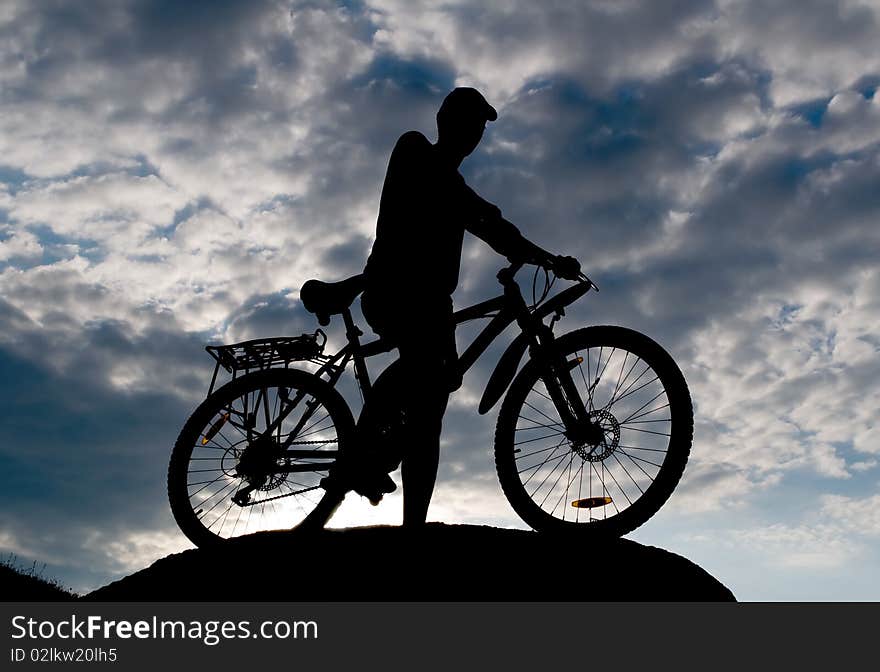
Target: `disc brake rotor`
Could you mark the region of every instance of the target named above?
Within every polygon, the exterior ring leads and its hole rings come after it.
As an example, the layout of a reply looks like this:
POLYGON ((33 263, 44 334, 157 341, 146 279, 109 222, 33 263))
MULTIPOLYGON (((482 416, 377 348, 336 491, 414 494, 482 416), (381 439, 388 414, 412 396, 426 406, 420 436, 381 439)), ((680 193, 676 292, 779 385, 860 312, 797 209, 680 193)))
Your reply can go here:
POLYGON ((612 413, 606 409, 601 409, 590 412, 590 420, 596 423, 601 427, 603 434, 602 440, 597 444, 580 443, 573 446, 573 450, 585 461, 598 462, 607 459, 619 447, 620 435, 620 425, 612 413))

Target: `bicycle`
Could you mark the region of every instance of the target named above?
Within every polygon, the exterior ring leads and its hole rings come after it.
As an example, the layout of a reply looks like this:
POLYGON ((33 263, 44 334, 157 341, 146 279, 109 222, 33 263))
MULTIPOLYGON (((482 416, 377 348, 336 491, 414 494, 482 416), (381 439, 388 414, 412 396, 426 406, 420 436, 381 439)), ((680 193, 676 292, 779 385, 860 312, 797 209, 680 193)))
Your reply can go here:
MULTIPOLYGON (((515 322, 521 330, 501 356, 485 388, 478 409, 484 415, 504 396, 496 423, 494 449, 497 474, 507 500, 523 521, 536 530, 573 531, 594 537, 619 537, 642 525, 662 507, 681 478, 691 448, 694 413, 686 381, 670 355, 648 336, 620 326, 587 326, 557 337, 553 330, 569 305, 597 286, 580 272, 572 285, 548 298, 556 278, 546 267, 542 295, 537 297, 538 268, 534 271, 532 305, 527 303, 514 276, 523 265, 515 262, 496 274, 504 293, 454 313, 456 325, 482 317, 490 320, 459 357, 460 372, 464 374, 507 327, 515 322)), ((185 424, 174 447, 168 469, 168 498, 178 526, 195 545, 202 546, 259 530, 325 525, 345 495, 326 487, 328 473, 342 460, 351 460, 365 444, 386 450, 393 468, 403 450, 405 413, 384 403, 399 374, 395 361, 372 383, 364 360, 394 348, 380 338, 363 344, 349 308, 365 286, 362 275, 335 283, 308 281, 300 294, 305 306, 326 327, 333 315, 342 315, 347 342, 336 354, 325 355, 325 332, 205 347, 216 361, 208 395, 185 424), (350 363, 365 403, 358 422, 335 386, 350 363), (214 390, 220 367, 233 378, 214 390), (307 362, 317 370, 308 371, 290 364, 307 362)))

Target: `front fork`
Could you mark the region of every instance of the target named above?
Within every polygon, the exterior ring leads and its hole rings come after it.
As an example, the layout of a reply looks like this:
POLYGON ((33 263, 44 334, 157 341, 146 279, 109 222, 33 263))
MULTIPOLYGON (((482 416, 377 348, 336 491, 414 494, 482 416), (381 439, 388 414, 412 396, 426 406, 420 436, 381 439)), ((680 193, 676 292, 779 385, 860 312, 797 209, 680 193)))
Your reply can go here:
POLYGON ((602 441, 604 433, 600 425, 591 419, 590 414, 571 376, 572 367, 579 365, 581 361, 567 362, 556 347, 553 326, 564 314, 563 308, 558 309, 549 326, 533 317, 513 280, 512 273, 506 278, 502 272, 499 276, 508 298, 517 308, 517 323, 524 333, 532 335, 529 347, 530 357, 536 361, 540 368, 540 376, 563 422, 566 438, 573 442, 596 445, 602 441))
POLYGON ((551 326, 541 323, 537 330, 537 342, 530 345, 530 355, 540 366, 540 376, 554 405, 559 413, 565 428, 565 435, 571 442, 597 444, 601 441, 603 434, 601 427, 591 419, 589 411, 571 376, 571 370, 580 364, 579 360, 568 362, 555 346, 555 338, 551 326))

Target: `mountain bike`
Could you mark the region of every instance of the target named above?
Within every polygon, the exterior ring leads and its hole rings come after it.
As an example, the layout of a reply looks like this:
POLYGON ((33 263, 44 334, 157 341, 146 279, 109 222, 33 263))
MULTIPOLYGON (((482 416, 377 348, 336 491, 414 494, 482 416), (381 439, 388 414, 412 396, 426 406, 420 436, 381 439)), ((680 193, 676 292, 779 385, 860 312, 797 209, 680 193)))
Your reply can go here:
MULTIPOLYGON (((588 326, 558 336, 553 333, 567 306, 598 287, 580 272, 570 286, 550 296, 557 277, 545 267, 543 289, 538 292, 540 266, 535 268, 531 304, 527 302, 515 277, 523 264, 513 263, 496 274, 504 293, 454 313, 456 325, 483 317, 489 321, 458 358, 461 374, 467 371, 506 328, 515 322, 520 329, 499 360, 484 389, 478 411, 485 415, 504 396, 496 422, 494 452, 497 475, 508 502, 525 523, 539 531, 569 531, 593 537, 618 537, 635 529, 656 513, 671 495, 684 471, 692 443, 693 409, 686 381, 670 355, 650 337, 620 326, 588 326)), ((396 360, 372 383, 365 361, 394 347, 380 338, 363 344, 350 307, 365 287, 362 275, 335 283, 308 281, 300 294, 305 307, 326 327, 335 314, 344 320, 346 343, 336 354, 325 354, 327 338, 322 330, 294 337, 262 339, 205 348, 216 361, 208 395, 186 422, 173 449, 168 470, 168 492, 172 512, 183 533, 198 547, 261 530, 325 525, 345 495, 325 485, 332 470, 369 450, 372 459, 388 459, 392 469, 406 448, 405 413, 389 401, 401 375, 396 360), (349 406, 335 386, 350 365, 365 402, 357 424, 349 406), (232 380, 215 389, 220 369, 232 380)))

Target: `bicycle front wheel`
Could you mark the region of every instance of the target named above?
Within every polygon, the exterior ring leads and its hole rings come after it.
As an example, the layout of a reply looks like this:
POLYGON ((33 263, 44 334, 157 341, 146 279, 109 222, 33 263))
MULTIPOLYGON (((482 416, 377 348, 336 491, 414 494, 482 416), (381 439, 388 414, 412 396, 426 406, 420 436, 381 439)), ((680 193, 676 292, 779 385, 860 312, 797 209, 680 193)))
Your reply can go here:
POLYGON ((210 395, 194 412, 184 426, 173 449, 168 471, 168 492, 171 509, 180 529, 198 547, 258 531, 291 528, 316 515, 329 516, 340 500, 322 488, 319 483, 349 444, 354 431, 353 416, 341 395, 323 379, 301 370, 279 368, 255 372, 233 380, 210 395))
POLYGON ((620 537, 644 523, 661 508, 679 482, 689 455, 693 432, 693 407, 684 377, 671 357, 655 341, 635 331, 616 326, 599 326, 576 330, 557 339, 556 345, 570 368, 570 375, 591 418, 603 431, 591 441, 568 439, 560 414, 542 380, 538 363, 529 361, 513 381, 502 406, 496 426, 495 449, 496 466, 503 491, 517 514, 535 530, 576 530, 596 536, 620 537))

